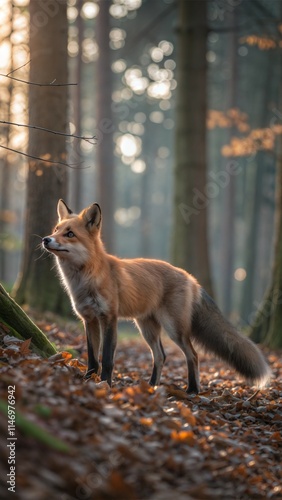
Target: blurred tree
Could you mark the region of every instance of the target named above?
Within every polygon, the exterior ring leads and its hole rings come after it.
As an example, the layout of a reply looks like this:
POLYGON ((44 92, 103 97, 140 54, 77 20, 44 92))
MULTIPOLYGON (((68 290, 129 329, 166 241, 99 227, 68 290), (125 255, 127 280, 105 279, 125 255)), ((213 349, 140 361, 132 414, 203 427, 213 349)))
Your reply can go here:
POLYGON ((102 230, 103 240, 108 252, 112 252, 114 245, 114 218, 113 218, 115 202, 114 201, 114 165, 113 142, 113 131, 114 131, 112 110, 111 106, 113 85, 112 78, 110 40, 109 34, 111 29, 110 22, 110 16, 109 9, 111 5, 111 0, 103 0, 99 5, 99 12, 96 21, 96 38, 99 50, 99 54, 96 66, 97 78, 96 108, 97 120, 97 125, 99 136, 97 139, 97 167, 98 171, 97 194, 97 201, 102 204, 103 216, 103 225, 102 230))
MULTIPOLYGON (((39 160, 29 159, 29 165, 26 210, 26 219, 24 249, 22 269, 15 287, 15 294, 18 304, 27 303, 34 308, 62 313, 69 309, 68 300, 63 300, 64 293, 53 270, 54 266, 53 259, 45 258, 39 259, 40 254, 36 248, 39 238, 49 234, 56 219, 56 206, 58 198, 67 196, 67 176, 66 167, 59 164, 53 165, 39 160)), ((56 84, 64 84, 68 81, 67 56, 68 25, 67 21, 66 2, 57 2, 49 6, 43 11, 41 3, 36 0, 30 0, 30 81, 45 84, 41 86, 29 85, 29 124, 64 132, 67 127, 67 97, 68 91, 66 86, 55 86, 50 83, 56 80, 56 84)), ((30 130, 29 135, 28 154, 54 161, 65 162, 66 156, 66 146, 64 137, 37 130, 30 130)))
MULTIPOLYGON (((3 281, 8 281, 8 275, 7 271, 8 265, 8 253, 6 249, 6 243, 9 236, 9 221, 7 216, 10 206, 11 174, 11 167, 7 155, 1 155, 0 160, 0 279, 3 281)), ((5 111, 5 117, 8 123, 11 121, 11 108, 14 86, 13 80, 7 80, 5 84, 7 91, 6 93, 2 88, 3 99, 1 96, 0 101, 1 109, 5 111), (8 99, 3 96, 7 93, 8 99)), ((14 70, 14 60, 13 56, 14 52, 14 44, 12 43, 13 25, 13 6, 11 2, 9 6, 9 38, 11 55, 10 60, 10 66, 8 69, 8 74, 14 70)), ((11 125, 7 124, 1 127, 1 136, 6 146, 9 146, 11 129, 11 125)))
POLYGON ((254 322, 251 329, 251 338, 257 342, 263 342, 270 347, 275 348, 281 348, 282 346, 282 286, 282 135, 279 138, 279 145, 277 167, 277 182, 276 186, 277 190, 276 221, 276 238, 275 253, 271 284, 261 306, 258 311, 254 322))
MULTIPOLYGON (((221 269, 222 289, 222 308, 224 313, 229 316, 232 310, 232 288, 233 282, 234 260, 235 232, 235 213, 236 177, 230 176, 227 184, 224 190, 224 207, 222 215, 223 220, 222 229, 222 236, 220 257, 222 265, 221 269)), ((228 52, 230 63, 230 71, 231 75, 228 87, 228 107, 234 110, 237 106, 237 88, 236 83, 238 79, 238 37, 235 28, 237 21, 237 17, 236 10, 232 10, 230 17, 230 22, 231 30, 229 38, 228 52)), ((234 136, 235 130, 235 126, 228 128, 230 137, 234 136)))
MULTIPOLYGON (((255 280, 258 269, 259 237, 261 226, 261 220, 265 182, 266 170, 266 157, 267 153, 264 151, 257 151, 252 161, 248 162, 249 195, 248 211, 246 215, 248 226, 248 232, 246 240, 245 257, 245 266, 247 273, 243 289, 241 309, 241 316, 246 321, 253 308, 253 304, 255 299, 255 280)), ((253 76, 254 80, 260 78, 262 83, 256 91, 253 99, 254 107, 255 122, 257 126, 262 128, 267 122, 270 98, 272 97, 271 88, 273 69, 273 53, 267 55, 264 53, 265 58, 263 67, 264 71, 260 71, 262 59, 258 50, 253 59, 253 76)))
MULTIPOLYGON (((75 61, 75 80, 78 84, 73 89, 74 123, 76 131, 76 135, 81 136, 81 124, 82 118, 81 114, 82 86, 83 77, 82 72, 82 49, 84 24, 84 20, 82 16, 82 0, 77 0, 77 8, 78 12, 76 20, 78 52, 75 61)), ((77 213, 83 209, 84 205, 82 198, 82 170, 78 168, 73 171, 73 210, 77 213)), ((73 157, 75 153, 76 159, 81 157, 81 140, 77 139, 74 143, 74 147, 73 157)))
MULTIPOLYGON (((272 348, 282 348, 282 133, 278 137, 277 160, 276 195, 276 216, 275 239, 275 252, 271 283, 262 304, 257 313, 255 320, 251 329, 251 338, 257 342, 262 342, 272 348)), ((282 86, 280 82, 280 110, 282 105, 282 86)), ((280 54, 280 70, 282 70, 282 57, 280 54)), ((281 83, 281 74, 280 81, 281 83)))
POLYGON ((207 73, 206 51, 207 29, 207 2, 194 0, 189 1, 179 0, 178 40, 177 51, 178 49, 177 63, 178 79, 176 113, 175 160, 174 183, 175 181, 174 202, 173 243, 173 263, 193 273, 207 291, 212 295, 212 286, 210 272, 208 249, 207 218, 207 211, 209 203, 209 195, 206 191, 206 123, 207 101, 206 89, 207 73))

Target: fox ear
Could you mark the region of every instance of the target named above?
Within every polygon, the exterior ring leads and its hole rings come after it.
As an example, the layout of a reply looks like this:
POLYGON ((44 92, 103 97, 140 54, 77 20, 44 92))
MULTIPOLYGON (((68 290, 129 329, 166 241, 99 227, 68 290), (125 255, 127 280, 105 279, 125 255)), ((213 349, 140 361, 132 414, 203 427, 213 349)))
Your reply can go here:
POLYGON ((86 226, 90 229, 94 226, 100 230, 102 218, 100 206, 96 203, 95 203, 89 207, 85 209, 83 216, 86 221, 86 226))
POLYGON ((69 215, 73 213, 72 211, 61 198, 58 202, 57 207, 57 213, 60 221, 64 219, 68 218, 69 215))

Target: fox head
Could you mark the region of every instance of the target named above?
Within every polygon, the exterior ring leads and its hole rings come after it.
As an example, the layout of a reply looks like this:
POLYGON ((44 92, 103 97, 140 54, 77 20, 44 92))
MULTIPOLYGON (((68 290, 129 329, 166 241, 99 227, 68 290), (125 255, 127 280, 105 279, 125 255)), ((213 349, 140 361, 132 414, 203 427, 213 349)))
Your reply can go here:
POLYGON ((95 252, 95 244, 101 244, 100 235, 102 221, 101 210, 100 206, 96 203, 84 209, 78 214, 73 213, 72 211, 62 199, 60 199, 57 206, 58 222, 52 234, 43 238, 42 241, 43 248, 54 254, 61 261, 65 261, 75 265, 84 265, 95 252))

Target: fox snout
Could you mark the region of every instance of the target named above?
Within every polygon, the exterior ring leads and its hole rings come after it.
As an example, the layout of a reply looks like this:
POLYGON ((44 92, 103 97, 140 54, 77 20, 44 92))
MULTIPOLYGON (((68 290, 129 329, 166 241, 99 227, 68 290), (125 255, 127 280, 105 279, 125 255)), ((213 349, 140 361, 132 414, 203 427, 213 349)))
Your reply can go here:
POLYGON ((69 250, 65 247, 67 246, 63 244, 58 241, 54 237, 50 236, 47 236, 42 239, 42 244, 43 248, 52 253, 55 253, 56 255, 63 253, 69 253, 69 250))
POLYGON ((51 242, 53 240, 49 237, 44 237, 42 240, 42 245, 46 248, 48 248, 48 246, 51 242))

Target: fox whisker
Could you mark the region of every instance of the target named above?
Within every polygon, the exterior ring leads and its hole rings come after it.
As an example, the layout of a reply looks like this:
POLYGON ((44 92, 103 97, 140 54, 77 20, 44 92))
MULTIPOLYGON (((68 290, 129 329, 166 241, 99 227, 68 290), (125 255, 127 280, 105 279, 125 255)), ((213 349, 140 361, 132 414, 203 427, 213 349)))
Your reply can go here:
POLYGON ((35 260, 34 258, 34 262, 37 262, 39 260, 46 260, 49 256, 44 255, 44 253, 41 253, 35 260))

